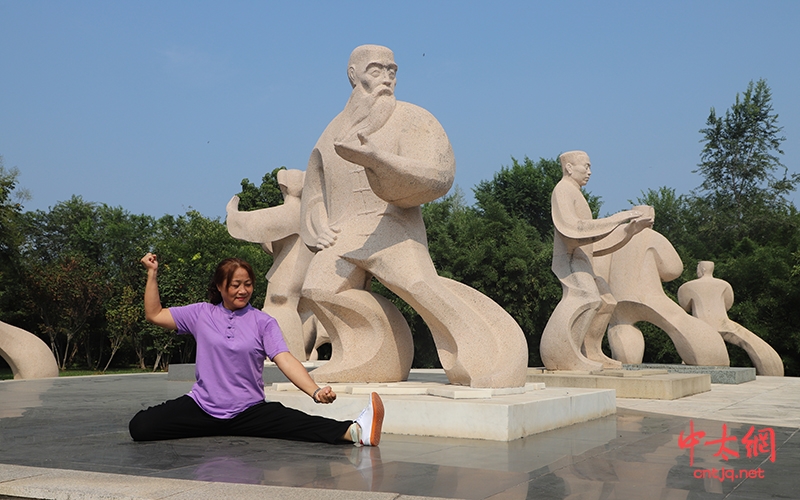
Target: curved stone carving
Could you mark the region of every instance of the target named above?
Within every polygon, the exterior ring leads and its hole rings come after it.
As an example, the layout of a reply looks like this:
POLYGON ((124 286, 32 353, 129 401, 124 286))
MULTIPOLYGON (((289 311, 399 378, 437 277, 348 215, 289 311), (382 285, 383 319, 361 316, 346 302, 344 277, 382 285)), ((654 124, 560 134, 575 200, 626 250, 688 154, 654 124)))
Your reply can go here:
POLYGON ((335 294, 318 297, 315 303, 330 313, 320 317, 320 321, 328 332, 344 332, 330 337, 332 350, 330 361, 311 372, 315 381, 322 383, 354 381, 365 382, 385 382, 406 380, 411 368, 414 352, 413 339, 409 328, 402 315, 392 303, 380 295, 364 290, 351 289, 335 294))
POLYGON ((57 363, 51 351, 43 341, 33 334, 15 326, 0 321, 0 354, 10 366, 15 379, 34 379, 52 377, 58 377, 59 372, 57 363))
POLYGON ((447 339, 436 343, 440 360, 452 383, 482 387, 512 387, 520 385, 519 363, 507 363, 507 353, 524 353, 527 362, 527 345, 521 328, 505 310, 486 296, 462 283, 440 276, 439 281, 454 294, 487 324, 492 325, 494 334, 482 336, 473 340, 468 351, 459 351, 459 347, 466 339, 456 339, 446 330, 433 330, 440 327, 438 322, 428 323, 436 339, 447 339), (492 370, 486 370, 485 366, 492 366, 492 370), (507 332, 503 336, 496 332, 507 332))
POLYGON ((405 336, 405 329, 396 325, 397 310, 382 303, 380 307, 370 305, 375 298, 367 291, 373 276, 415 309, 429 325, 450 382, 478 387, 507 387, 524 385, 527 371, 527 348, 522 330, 501 327, 514 320, 485 297, 477 301, 473 292, 464 293, 462 286, 452 286, 438 276, 428 253, 426 233, 419 205, 445 195, 454 180, 455 161, 450 142, 438 121, 427 110, 393 98, 397 65, 389 48, 369 45, 356 48, 350 58, 347 74, 354 89, 344 110, 326 127, 312 152, 307 169, 302 201, 301 236, 306 244, 317 251, 310 264, 303 287, 303 296, 311 301, 313 310, 330 335, 334 355, 325 368, 311 372, 314 379, 329 381, 363 381, 373 376, 369 372, 376 364, 373 344, 382 346, 396 345, 400 350, 393 354, 391 373, 401 373, 400 381, 407 376, 403 338, 367 340, 370 335, 405 336), (353 356, 361 357, 358 370, 351 369, 353 356), (503 322, 489 321, 498 314, 507 316, 503 322), (355 352, 345 352, 352 345, 355 352))
POLYGON ((709 325, 717 331, 725 341, 738 346, 745 350, 753 363, 758 375, 779 376, 784 376, 784 365, 779 355, 769 344, 752 332, 728 318, 727 312, 734 303, 734 294, 731 285, 723 280, 713 277, 714 263, 710 261, 700 261, 697 267, 697 273, 698 279, 685 283, 678 289, 678 299, 681 307, 709 325))
POLYGON ((325 344, 332 343, 325 329, 306 303, 307 299, 301 298, 300 315, 302 320, 303 330, 303 335, 305 342, 305 350, 308 354, 308 361, 314 361, 318 360, 319 353, 318 349, 325 344))
POLYGON ((722 339, 713 328, 688 314, 664 293, 662 283, 674 280, 682 274, 683 266, 682 261, 672 245, 662 234, 648 228, 633 237, 629 243, 615 253, 596 259, 597 270, 608 282, 611 292, 617 300, 617 305, 609 320, 608 336, 613 358, 627 364, 637 364, 642 362, 645 347, 642 333, 634 324, 639 321, 647 321, 664 330, 673 342, 678 353, 686 364, 712 366, 729 366, 729 358, 722 339))

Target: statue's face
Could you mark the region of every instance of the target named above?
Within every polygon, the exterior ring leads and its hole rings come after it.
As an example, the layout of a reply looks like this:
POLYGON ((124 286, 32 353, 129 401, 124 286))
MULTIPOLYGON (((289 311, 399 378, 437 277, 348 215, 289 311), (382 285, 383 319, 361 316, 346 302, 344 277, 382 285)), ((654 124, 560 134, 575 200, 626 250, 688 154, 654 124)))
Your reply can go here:
POLYGON ((366 93, 380 95, 384 94, 389 95, 393 95, 396 82, 396 78, 397 66, 394 61, 391 52, 377 51, 373 51, 366 60, 368 61, 364 67, 359 66, 356 70, 357 72, 356 76, 360 85, 366 93))
POLYGON ((585 186, 588 182, 591 175, 591 165, 589 157, 586 155, 580 155, 572 162, 568 164, 567 168, 569 176, 581 186, 585 186))

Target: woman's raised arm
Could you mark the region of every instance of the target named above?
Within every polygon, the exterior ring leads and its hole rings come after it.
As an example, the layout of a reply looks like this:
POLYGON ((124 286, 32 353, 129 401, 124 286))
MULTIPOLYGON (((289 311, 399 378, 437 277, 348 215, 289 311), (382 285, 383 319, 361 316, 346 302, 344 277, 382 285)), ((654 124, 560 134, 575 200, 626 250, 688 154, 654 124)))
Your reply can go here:
POLYGON ((177 326, 169 310, 162 307, 160 299, 157 280, 158 263, 156 254, 148 253, 140 260, 147 270, 147 278, 144 297, 144 304, 145 314, 147 321, 167 329, 176 330, 177 326))

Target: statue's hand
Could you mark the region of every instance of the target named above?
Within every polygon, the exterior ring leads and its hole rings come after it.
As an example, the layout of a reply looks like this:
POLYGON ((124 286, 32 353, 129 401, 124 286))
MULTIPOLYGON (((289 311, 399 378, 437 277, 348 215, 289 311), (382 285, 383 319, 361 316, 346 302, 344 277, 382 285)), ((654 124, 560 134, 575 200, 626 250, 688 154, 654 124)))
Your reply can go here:
POLYGON ((226 206, 226 212, 228 215, 232 213, 239 212, 238 207, 240 200, 240 198, 236 195, 234 195, 229 201, 227 205, 226 206))
POLYGON ((339 156, 348 161, 366 167, 371 167, 375 165, 378 151, 368 137, 359 132, 357 135, 359 142, 353 141, 345 143, 339 142, 334 142, 334 149, 339 156))
POLYGON ((642 212, 635 210, 626 210, 617 213, 611 216, 615 220, 620 223, 624 223, 642 217, 642 212))
POLYGON ((317 237, 317 242, 315 247, 319 250, 333 246, 338 238, 337 234, 342 230, 335 226, 328 226, 327 228, 322 230, 317 237))
POLYGON ((640 217, 635 219, 629 224, 627 229, 631 232, 632 235, 638 233, 647 228, 652 228, 654 221, 653 217, 640 217))

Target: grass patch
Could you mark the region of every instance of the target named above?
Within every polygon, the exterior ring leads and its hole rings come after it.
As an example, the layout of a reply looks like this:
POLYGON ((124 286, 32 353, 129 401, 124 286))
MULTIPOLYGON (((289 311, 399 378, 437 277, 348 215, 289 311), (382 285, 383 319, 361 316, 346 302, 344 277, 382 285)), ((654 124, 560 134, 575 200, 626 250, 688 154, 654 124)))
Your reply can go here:
POLYGON ((131 367, 127 368, 111 368, 105 372, 97 370, 75 369, 68 369, 60 372, 59 377, 80 376, 107 375, 129 374, 138 373, 152 373, 152 370, 148 369, 143 369, 136 367, 131 367))
MULTIPOLYGON (((127 368, 112 368, 104 372, 98 370, 70 369, 58 372, 60 377, 79 376, 108 375, 130 374, 137 373, 150 373, 153 371, 149 369, 143 369, 136 367, 131 367, 127 368)), ((13 379, 13 371, 9 368, 0 368, 0 380, 9 380, 13 379)))

